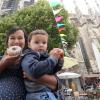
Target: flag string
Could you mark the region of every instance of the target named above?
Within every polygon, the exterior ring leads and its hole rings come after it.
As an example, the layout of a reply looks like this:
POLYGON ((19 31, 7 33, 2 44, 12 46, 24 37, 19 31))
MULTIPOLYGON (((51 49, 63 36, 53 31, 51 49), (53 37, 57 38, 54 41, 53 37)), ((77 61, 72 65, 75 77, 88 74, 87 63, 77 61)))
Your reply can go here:
POLYGON ((69 56, 68 52, 67 51, 67 43, 65 39, 63 38, 66 37, 68 36, 64 34, 61 32, 65 30, 65 24, 63 24, 62 19, 63 21, 63 17, 64 16, 60 15, 60 12, 64 9, 63 6, 63 0, 48 0, 51 8, 53 12, 54 18, 55 16, 56 26, 60 35, 61 40, 63 48, 65 55, 65 56, 69 56))

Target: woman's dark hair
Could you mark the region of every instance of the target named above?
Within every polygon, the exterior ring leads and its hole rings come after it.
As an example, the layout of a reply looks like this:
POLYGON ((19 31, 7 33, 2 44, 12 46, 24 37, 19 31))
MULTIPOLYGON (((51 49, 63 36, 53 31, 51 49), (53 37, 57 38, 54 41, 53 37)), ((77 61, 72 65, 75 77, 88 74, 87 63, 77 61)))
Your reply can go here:
POLYGON ((6 33, 6 46, 8 42, 8 40, 10 35, 15 33, 16 31, 21 30, 24 32, 25 42, 25 47, 23 48, 27 48, 28 44, 28 37, 24 29, 20 27, 16 26, 14 26, 10 28, 6 33))

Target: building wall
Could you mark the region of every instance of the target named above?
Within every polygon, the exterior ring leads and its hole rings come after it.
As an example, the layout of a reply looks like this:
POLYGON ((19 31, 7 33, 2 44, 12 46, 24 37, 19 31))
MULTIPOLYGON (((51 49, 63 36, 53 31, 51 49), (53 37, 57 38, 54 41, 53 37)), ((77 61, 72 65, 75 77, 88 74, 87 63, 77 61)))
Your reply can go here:
MULTIPOLYGON (((83 38, 82 39, 83 44, 86 54, 86 56, 84 52, 81 57, 81 58, 85 55, 84 59, 86 59, 84 60, 83 60, 85 65, 86 65, 86 68, 85 66, 83 67, 87 69, 87 68, 90 69, 86 71, 90 72, 94 72, 95 73, 99 71, 98 68, 99 66, 97 64, 96 57, 95 57, 92 45, 92 42, 96 41, 95 42, 97 47, 99 48, 100 46, 100 32, 99 34, 100 30, 100 25, 98 20, 99 18, 100 20, 100 16, 99 15, 95 15, 98 16, 98 19, 95 19, 94 21, 90 19, 92 18, 90 16, 92 15, 81 15, 80 19, 79 17, 78 19, 77 14, 70 14, 70 19, 72 23, 73 23, 78 27, 79 31, 79 37, 83 38), (88 62, 87 66, 85 62, 85 60, 86 60, 88 61, 87 64, 88 62)), ((76 54, 77 56, 79 55, 77 54, 76 54)), ((78 61, 80 61, 79 59, 78 61)))
MULTIPOLYGON (((34 0, 28 0, 30 1, 22 0, 2 0, 1 11, 0 15, 8 15, 8 14, 20 9, 31 5, 34 3, 34 0), (25 4, 25 2, 26 2, 26 3, 25 4)), ((1 3, 0 2, 0 4, 1 4, 1 3)))
POLYGON ((3 1, 4 0, 0 0, 0 12, 1 14, 1 9, 3 1))

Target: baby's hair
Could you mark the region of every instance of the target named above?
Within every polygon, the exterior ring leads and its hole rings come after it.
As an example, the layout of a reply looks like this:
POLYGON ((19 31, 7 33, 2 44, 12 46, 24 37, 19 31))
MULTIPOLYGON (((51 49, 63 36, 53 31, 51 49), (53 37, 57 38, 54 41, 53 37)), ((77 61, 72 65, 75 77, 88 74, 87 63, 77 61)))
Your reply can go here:
POLYGON ((29 34, 28 41, 30 42, 32 38, 32 36, 36 35, 40 35, 38 34, 42 35, 46 35, 48 38, 48 33, 44 30, 40 29, 36 29, 38 30, 33 31, 29 34))

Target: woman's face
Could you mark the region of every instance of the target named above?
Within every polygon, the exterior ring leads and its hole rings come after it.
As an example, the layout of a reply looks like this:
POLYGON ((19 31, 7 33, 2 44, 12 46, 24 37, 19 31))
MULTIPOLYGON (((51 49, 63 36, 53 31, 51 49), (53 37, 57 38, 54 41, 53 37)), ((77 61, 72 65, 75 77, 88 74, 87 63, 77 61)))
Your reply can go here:
POLYGON ((15 46, 20 46, 22 48, 26 47, 25 46, 25 41, 24 32, 21 30, 19 30, 9 36, 8 41, 8 47, 15 46))

